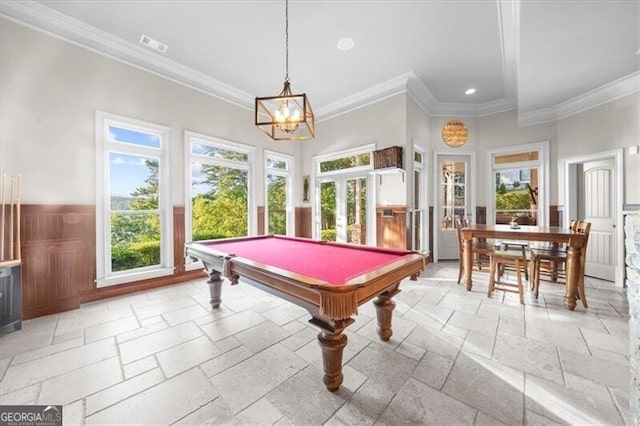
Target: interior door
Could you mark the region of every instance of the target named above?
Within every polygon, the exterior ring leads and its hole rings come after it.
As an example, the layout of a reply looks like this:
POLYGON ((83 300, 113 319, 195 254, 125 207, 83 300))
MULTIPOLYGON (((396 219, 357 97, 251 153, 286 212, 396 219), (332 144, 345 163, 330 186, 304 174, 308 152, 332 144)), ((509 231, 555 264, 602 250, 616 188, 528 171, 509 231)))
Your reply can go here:
POLYGON ((585 269, 586 275, 614 282, 615 276, 615 268, 617 257, 615 239, 615 220, 614 213, 617 200, 614 188, 615 165, 613 159, 588 162, 582 165, 582 201, 578 205, 583 208, 579 215, 584 220, 592 223, 588 242, 585 269))
POLYGON ((463 218, 467 217, 469 196, 468 191, 468 174, 469 163, 467 157, 459 156, 442 156, 439 160, 438 171, 439 169, 439 202, 436 226, 438 230, 438 258, 443 260, 448 259, 458 259, 458 242, 454 219, 457 214, 463 218))

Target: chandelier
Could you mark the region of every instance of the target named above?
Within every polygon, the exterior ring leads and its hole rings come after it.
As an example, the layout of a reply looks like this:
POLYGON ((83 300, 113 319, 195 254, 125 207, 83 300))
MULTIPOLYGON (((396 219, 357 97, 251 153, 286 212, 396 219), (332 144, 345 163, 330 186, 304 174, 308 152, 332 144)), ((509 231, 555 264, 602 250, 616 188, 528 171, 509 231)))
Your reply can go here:
POLYGON ((285 67, 286 71, 283 90, 276 96, 260 97, 255 97, 255 125, 274 141, 295 140, 306 140, 314 138, 315 128, 315 117, 306 93, 294 94, 291 90, 289 78, 289 59, 288 10, 288 0, 285 1, 285 56, 286 60, 285 67))

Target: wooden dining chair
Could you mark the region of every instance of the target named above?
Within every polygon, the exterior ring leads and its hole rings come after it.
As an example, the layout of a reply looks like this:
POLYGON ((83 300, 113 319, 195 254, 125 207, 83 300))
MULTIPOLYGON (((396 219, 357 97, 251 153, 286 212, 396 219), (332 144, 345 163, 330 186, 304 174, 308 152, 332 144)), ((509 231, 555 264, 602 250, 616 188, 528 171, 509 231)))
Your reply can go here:
POLYGON ((491 298, 495 290, 506 292, 518 293, 520 304, 524 304, 524 293, 522 281, 522 271, 526 269, 526 260, 523 256, 522 252, 511 250, 494 250, 490 256, 490 276, 487 296, 491 298), (507 265, 512 266, 515 271, 516 279, 515 283, 508 281, 502 277, 500 270, 507 265))
MULTIPOLYGON (((487 264, 484 259, 488 259, 494 248, 493 246, 485 241, 478 241, 474 239, 471 244, 472 258, 472 266, 476 266, 478 270, 482 270, 482 267, 487 264)), ((462 234, 462 230, 467 224, 465 219, 463 219, 459 216, 455 216, 454 220, 457 233, 458 243, 459 273, 457 283, 460 284, 464 269, 464 242, 462 234)))
MULTIPOLYGON (((550 277, 551 282, 555 282, 560 278, 566 280, 566 272, 567 252, 566 248, 532 248, 531 253, 531 268, 532 284, 535 298, 538 299, 539 291, 540 276, 543 274, 550 277)), ((586 253, 588 240, 591 226, 591 222, 585 222, 572 220, 570 225, 571 231, 585 235, 585 244, 581 252, 579 271, 578 296, 582 301, 583 306, 587 308, 588 306, 584 286, 584 272, 586 260, 586 253)))

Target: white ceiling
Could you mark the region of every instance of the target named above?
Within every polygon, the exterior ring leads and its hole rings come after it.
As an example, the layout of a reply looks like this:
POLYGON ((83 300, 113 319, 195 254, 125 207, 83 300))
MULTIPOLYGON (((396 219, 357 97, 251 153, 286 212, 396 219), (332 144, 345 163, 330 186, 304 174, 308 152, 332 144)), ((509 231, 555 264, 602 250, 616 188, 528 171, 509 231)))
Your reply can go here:
MULTIPOLYGON (((548 120, 640 89, 640 0, 564 1, 502 0, 448 1, 369 1, 290 0, 289 8, 289 72, 293 92, 307 92, 319 119, 406 89, 432 115, 481 115, 517 107, 523 124, 548 120), (352 37, 356 46, 348 52, 339 51, 335 44, 343 37, 352 37), (473 96, 463 94, 469 86, 478 89, 473 96)), ((2 1, 0 11, 4 17, 28 24, 165 75, 248 108, 252 107, 253 97, 273 95, 281 90, 285 72, 284 1, 263 0, 246 1, 2 1), (138 43, 142 33, 169 46, 163 55, 138 43)))

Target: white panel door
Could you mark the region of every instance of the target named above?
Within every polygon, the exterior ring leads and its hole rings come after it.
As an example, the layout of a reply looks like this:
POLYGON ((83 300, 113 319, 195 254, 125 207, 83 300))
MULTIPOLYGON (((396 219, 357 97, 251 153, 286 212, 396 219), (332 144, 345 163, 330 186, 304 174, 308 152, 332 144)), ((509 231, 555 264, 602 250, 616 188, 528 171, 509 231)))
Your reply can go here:
POLYGON ((586 275, 614 282, 615 276, 616 254, 615 231, 615 219, 614 215, 616 202, 616 194, 614 188, 614 162, 612 158, 608 160, 591 162, 583 164, 584 200, 584 220, 592 223, 589 236, 585 269, 586 275))

